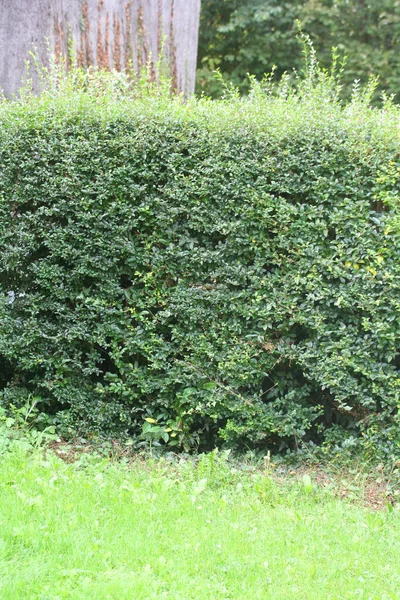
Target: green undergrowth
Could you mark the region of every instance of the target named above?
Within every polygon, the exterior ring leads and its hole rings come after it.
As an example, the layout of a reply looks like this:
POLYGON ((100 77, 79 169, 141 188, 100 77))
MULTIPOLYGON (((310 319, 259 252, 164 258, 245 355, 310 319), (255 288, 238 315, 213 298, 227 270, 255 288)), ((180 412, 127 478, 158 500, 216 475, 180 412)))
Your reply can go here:
POLYGON ((369 106, 372 88, 355 89, 351 102, 342 105, 335 73, 320 70, 312 52, 303 80, 254 83, 249 97, 243 100, 231 89, 223 100, 170 98, 168 86, 132 82, 124 75, 74 71, 66 76, 56 70, 38 99, 24 89, 18 101, 0 101, 0 402, 6 423, 30 422, 30 407, 35 407, 33 431, 74 436, 80 431, 86 438, 117 437, 138 444, 164 444, 171 450, 190 451, 218 446, 276 452, 297 452, 318 447, 325 455, 364 453, 393 465, 399 456, 400 243, 399 192, 400 174, 399 109, 386 98, 380 110, 369 106))
POLYGON ((399 511, 395 508, 378 512, 337 499, 330 488, 318 486, 313 475, 305 475, 295 482, 276 482, 267 463, 262 470, 232 463, 225 454, 215 453, 190 460, 179 458, 120 460, 116 462, 92 453, 83 454, 70 465, 48 449, 28 453, 15 447, 3 455, 0 464, 0 593, 3 600, 122 600, 126 599, 217 600, 290 600, 295 597, 311 599, 397 599, 400 586, 398 563, 400 531, 399 511))

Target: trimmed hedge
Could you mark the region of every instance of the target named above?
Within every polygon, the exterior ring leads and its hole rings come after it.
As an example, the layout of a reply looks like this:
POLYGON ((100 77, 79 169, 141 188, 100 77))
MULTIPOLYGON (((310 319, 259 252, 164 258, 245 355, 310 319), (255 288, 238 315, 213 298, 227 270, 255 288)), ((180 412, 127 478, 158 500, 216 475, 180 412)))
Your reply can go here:
POLYGON ((398 109, 372 110, 359 99, 343 108, 316 88, 306 95, 270 96, 258 89, 245 102, 234 98, 216 103, 194 100, 185 105, 163 98, 129 100, 120 96, 101 98, 84 91, 0 104, 0 383, 2 406, 19 405, 28 397, 37 399, 42 410, 54 415, 63 428, 110 435, 153 433, 172 445, 205 447, 224 441, 234 446, 255 445, 281 449, 301 446, 302 442, 354 445, 360 438, 368 449, 394 455, 399 447, 400 250, 399 203, 400 162, 398 109))

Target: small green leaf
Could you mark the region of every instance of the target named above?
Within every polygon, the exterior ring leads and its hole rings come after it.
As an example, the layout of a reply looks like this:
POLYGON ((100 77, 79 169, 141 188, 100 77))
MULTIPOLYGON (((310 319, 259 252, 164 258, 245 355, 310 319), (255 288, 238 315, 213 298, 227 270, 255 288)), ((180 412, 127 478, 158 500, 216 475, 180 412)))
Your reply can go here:
POLYGON ((206 390, 211 390, 213 389, 218 385, 214 382, 211 381, 206 383, 201 387, 206 390))

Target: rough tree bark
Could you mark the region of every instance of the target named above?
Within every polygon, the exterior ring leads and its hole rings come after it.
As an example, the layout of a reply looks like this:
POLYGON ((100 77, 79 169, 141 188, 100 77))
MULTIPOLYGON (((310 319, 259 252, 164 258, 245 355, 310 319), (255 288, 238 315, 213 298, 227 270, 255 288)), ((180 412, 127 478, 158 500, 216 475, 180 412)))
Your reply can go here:
POLYGON ((19 89, 29 51, 35 46, 39 59, 45 63, 48 58, 48 45, 55 56, 68 55, 73 46, 78 65, 95 65, 110 69, 123 70, 131 63, 136 70, 150 60, 155 63, 165 40, 164 52, 168 60, 175 87, 186 95, 194 91, 200 9, 200 0, 0 0, 0 52, 2 59, 0 66, 0 86, 8 97, 19 89))

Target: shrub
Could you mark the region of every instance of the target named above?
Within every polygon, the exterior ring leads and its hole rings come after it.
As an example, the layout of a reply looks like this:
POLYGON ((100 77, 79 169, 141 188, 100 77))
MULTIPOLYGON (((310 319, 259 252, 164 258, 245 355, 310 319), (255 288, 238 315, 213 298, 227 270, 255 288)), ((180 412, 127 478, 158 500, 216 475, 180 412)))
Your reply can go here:
POLYGON ((0 103, 0 350, 2 405, 24 403, 29 394, 40 397, 39 409, 57 416, 64 430, 72 428, 95 434, 134 435, 152 434, 172 445, 252 445, 284 449, 312 441, 360 439, 365 447, 392 455, 399 446, 400 235, 398 194, 400 177, 399 111, 387 102, 382 110, 372 109, 360 92, 344 107, 337 101, 333 84, 325 74, 315 70, 295 91, 258 83, 245 101, 232 96, 220 101, 192 100, 186 103, 157 94, 136 98, 120 83, 90 83, 53 89, 36 99, 26 95, 20 101, 0 103))

